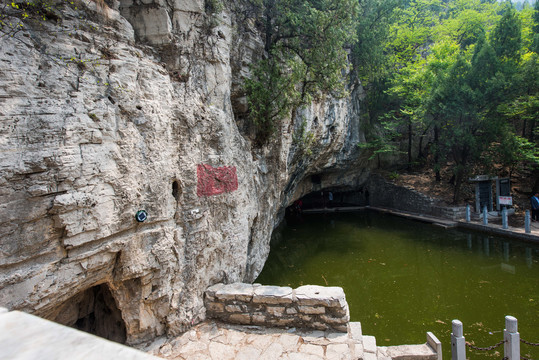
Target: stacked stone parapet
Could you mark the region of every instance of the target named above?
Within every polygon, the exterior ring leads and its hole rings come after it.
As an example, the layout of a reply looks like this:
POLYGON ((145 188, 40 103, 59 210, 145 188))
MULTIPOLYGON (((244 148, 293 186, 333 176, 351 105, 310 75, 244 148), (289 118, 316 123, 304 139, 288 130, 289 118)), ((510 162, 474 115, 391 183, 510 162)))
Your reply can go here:
POLYGON ((348 306, 343 289, 339 287, 326 287, 310 285, 303 286, 293 289, 289 287, 267 286, 256 284, 233 283, 228 285, 217 284, 207 289, 205 295, 205 302, 207 317, 216 319, 229 323, 248 325, 257 325, 271 327, 294 327, 303 329, 347 331, 347 326, 350 318, 348 306))

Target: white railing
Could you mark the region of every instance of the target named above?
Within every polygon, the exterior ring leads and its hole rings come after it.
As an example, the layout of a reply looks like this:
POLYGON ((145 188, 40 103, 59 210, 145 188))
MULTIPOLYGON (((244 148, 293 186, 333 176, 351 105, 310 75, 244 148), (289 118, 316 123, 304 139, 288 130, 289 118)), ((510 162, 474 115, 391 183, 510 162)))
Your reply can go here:
POLYGON ((451 346, 452 356, 452 360, 466 360, 466 346, 473 350, 486 351, 493 350, 502 345, 504 345, 504 356, 502 360, 517 360, 524 359, 531 360, 520 355, 520 342, 532 346, 539 346, 539 343, 532 343, 521 339, 518 330, 517 318, 511 316, 505 316, 505 328, 503 332, 503 340, 489 347, 477 347, 466 342, 463 333, 463 325, 461 321, 457 320, 452 320, 451 346))

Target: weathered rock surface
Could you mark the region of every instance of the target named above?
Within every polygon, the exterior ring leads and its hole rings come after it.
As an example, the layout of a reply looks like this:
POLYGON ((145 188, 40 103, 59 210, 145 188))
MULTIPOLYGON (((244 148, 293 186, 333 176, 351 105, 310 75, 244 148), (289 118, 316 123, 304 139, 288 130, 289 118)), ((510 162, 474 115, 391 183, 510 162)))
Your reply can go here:
MULTIPOLYGON (((93 2, 63 9, 63 19, 26 26, 13 37, 0 37, 0 305, 75 324, 80 309, 71 311, 70 319, 60 309, 74 309, 86 303, 73 297, 103 283, 108 287, 125 323, 127 343, 136 343, 163 334, 176 335, 205 317, 202 296, 207 286, 220 282, 253 281, 261 269, 269 251, 269 237, 285 206, 314 189, 309 176, 323 173, 321 187, 351 184, 363 181, 368 171, 359 166, 357 144, 362 138, 358 117, 361 86, 352 84, 350 97, 310 106, 300 114, 317 140, 310 156, 292 141, 301 124, 284 122, 280 136, 258 149, 239 130, 234 112, 246 110, 241 84, 251 62, 262 55, 262 41, 254 21, 241 11, 243 2, 228 2, 219 14, 206 14, 203 1, 121 0, 100 11, 93 2), (229 176, 237 176, 237 190, 209 196, 197 194, 200 179, 197 169, 200 164, 229 169, 229 176), (149 219, 140 223, 135 220, 136 211, 146 209, 149 219), (343 170, 355 160, 357 164, 350 173, 343 170)), ((210 181, 223 181, 216 175, 210 181)))

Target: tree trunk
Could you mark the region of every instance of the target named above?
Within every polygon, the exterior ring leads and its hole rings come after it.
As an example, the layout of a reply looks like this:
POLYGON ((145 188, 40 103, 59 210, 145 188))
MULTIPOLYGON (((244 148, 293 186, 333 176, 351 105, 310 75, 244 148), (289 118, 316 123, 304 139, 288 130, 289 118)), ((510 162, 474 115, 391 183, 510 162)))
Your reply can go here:
POLYGON ((456 164, 457 170, 455 176, 455 185, 454 192, 453 203, 456 204, 460 201, 461 189, 462 184, 467 171, 466 166, 467 168, 468 149, 465 147, 459 152, 456 154, 460 153, 460 156, 454 156, 456 164), (459 162, 460 159, 460 164, 459 162))
POLYGON ((532 188, 532 194, 539 193, 539 169, 534 169, 536 170, 532 171, 532 176, 535 176, 535 180, 534 184, 532 188))
POLYGON ((408 122, 408 169, 410 169, 412 164, 412 122, 411 117, 408 122))
POLYGON ((266 5, 265 10, 265 52, 270 56, 271 56, 272 40, 273 34, 272 17, 272 13, 274 4, 273 0, 269 1, 266 1, 265 4, 266 5))
POLYGON ((440 182, 441 180, 440 168, 439 159, 439 130, 438 126, 434 126, 434 136, 435 150, 434 154, 435 170, 435 178, 436 182, 440 182))
POLYGON ((461 187, 463 179, 463 172, 460 170, 458 170, 456 175, 455 178, 455 184, 454 191, 453 202, 454 204, 458 204, 460 197, 461 187))

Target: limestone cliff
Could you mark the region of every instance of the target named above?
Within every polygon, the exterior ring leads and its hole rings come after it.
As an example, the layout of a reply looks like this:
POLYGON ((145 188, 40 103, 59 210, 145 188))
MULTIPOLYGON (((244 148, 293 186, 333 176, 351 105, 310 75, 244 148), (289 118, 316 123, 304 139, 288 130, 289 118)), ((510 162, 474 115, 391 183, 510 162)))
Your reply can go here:
POLYGON ((359 121, 360 86, 351 80, 351 97, 314 104, 301 112, 306 123, 284 121, 280 135, 261 148, 252 144, 242 116, 247 108, 241 85, 251 62, 263 55, 262 37, 246 4, 229 1, 218 14, 208 13, 203 0, 123 0, 98 7, 91 1, 63 7, 58 19, 28 23, 14 37, 0 37, 0 222, 0 305, 12 309, 19 309, 71 325, 90 314, 99 296, 120 310, 128 343, 136 343, 163 334, 176 334, 204 318, 203 291, 216 282, 253 281, 263 266, 269 250, 269 238, 284 208, 301 195, 323 187, 361 182, 368 170, 362 169, 356 144, 362 138, 359 121), (214 194, 201 191, 206 176, 212 189, 219 189, 220 171, 224 171, 235 186, 222 188, 214 194), (308 152, 293 134, 305 130, 315 135, 308 152), (148 213, 147 221, 137 222, 134 215, 143 208, 148 213), (309 181, 312 174, 322 174, 318 188, 309 181), (77 299, 95 288, 91 300, 77 299))

